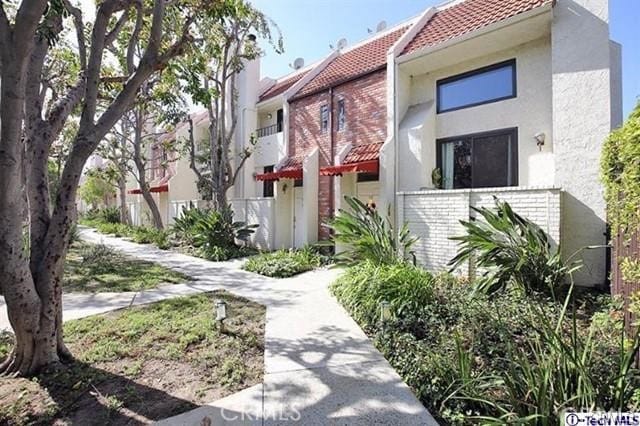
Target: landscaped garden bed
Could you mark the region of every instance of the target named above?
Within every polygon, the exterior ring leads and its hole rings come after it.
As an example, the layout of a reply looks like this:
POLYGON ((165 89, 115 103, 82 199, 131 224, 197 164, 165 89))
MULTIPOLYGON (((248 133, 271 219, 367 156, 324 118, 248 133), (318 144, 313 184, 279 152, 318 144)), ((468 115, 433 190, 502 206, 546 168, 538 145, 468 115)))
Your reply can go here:
MULTIPOLYGON (((462 223, 466 233, 456 238, 460 243, 459 255, 450 262, 452 267, 461 266, 469 260, 474 261, 481 271, 475 280, 462 279, 446 273, 436 276, 409 261, 412 239, 404 227, 396 240, 390 223, 355 200, 349 200, 352 210, 342 213, 333 224, 335 240, 349 247, 342 258, 349 267, 332 287, 333 293, 372 339, 377 347, 433 415, 443 424, 517 424, 546 425, 559 424, 564 410, 640 411, 640 372, 633 367, 640 345, 637 325, 631 326, 632 333, 624 333, 624 307, 609 295, 587 290, 578 291, 566 283, 577 265, 565 263, 552 248, 548 237, 538 226, 514 213, 507 203, 496 202, 496 209, 477 209, 478 219, 462 223)), ((627 309, 638 310, 633 304, 627 309)))
POLYGON ((279 250, 272 252, 263 253, 249 258, 242 268, 248 271, 271 277, 286 278, 315 269, 327 263, 327 258, 316 251, 309 247, 298 250, 279 250))
POLYGON ((63 288, 65 292, 114 292, 137 291, 153 288, 163 284, 174 284, 183 283, 191 279, 187 276, 154 263, 133 258, 125 255, 105 245, 77 241, 72 244, 67 254, 63 282, 63 288))
POLYGON ((246 242, 257 226, 233 221, 233 214, 231 210, 218 211, 194 208, 184 210, 179 217, 175 218, 174 223, 170 228, 161 230, 145 226, 135 226, 119 223, 119 216, 117 211, 111 207, 86 213, 80 220, 80 224, 94 228, 101 233, 129 239, 134 242, 142 244, 153 244, 159 248, 164 250, 172 248, 181 252, 213 261, 222 261, 249 256, 258 253, 257 249, 247 246, 246 242))
MULTIPOLYGON (((261 382, 263 374, 265 308, 260 305, 224 292, 214 292, 168 300, 64 323, 65 339, 77 361, 31 379, 3 378, 0 382, 0 424, 105 424, 116 425, 148 423, 187 411, 261 382), (216 325, 214 303, 216 299, 225 300, 229 314, 223 331, 216 325)), ((0 356, 4 357, 11 349, 12 335, 4 333, 0 342, 0 356)))

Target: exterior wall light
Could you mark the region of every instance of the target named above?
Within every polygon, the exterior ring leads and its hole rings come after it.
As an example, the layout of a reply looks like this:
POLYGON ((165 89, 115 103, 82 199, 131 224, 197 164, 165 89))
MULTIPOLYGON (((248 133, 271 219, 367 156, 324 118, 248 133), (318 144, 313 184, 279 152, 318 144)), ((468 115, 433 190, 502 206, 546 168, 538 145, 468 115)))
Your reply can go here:
POLYGON ((534 139, 536 140, 536 143, 540 151, 542 151, 542 147, 544 146, 546 136, 544 132, 539 132, 534 135, 534 139))
POLYGON ((270 113, 267 114, 267 119, 270 120, 272 119, 273 115, 270 113))
POLYGON ((223 330, 223 323, 224 321, 227 317, 226 302, 220 299, 216 299, 215 302, 216 321, 217 321, 219 325, 221 330, 223 330))

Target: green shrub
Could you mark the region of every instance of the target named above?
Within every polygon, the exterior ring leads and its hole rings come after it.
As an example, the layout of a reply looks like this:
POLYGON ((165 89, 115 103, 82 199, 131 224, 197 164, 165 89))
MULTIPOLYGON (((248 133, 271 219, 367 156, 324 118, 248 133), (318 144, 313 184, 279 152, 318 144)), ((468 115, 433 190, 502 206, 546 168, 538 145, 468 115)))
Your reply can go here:
POLYGON ((174 224, 172 225, 171 230, 177 238, 186 244, 190 245, 194 243, 194 237, 196 233, 196 224, 204 219, 207 214, 206 210, 195 208, 188 208, 190 209, 183 208, 181 214, 174 219, 174 224))
POLYGON ((264 253, 250 258, 245 264, 243 268, 248 271, 271 277, 284 278, 293 276, 311 270, 320 266, 324 263, 323 257, 308 246, 300 250, 280 250, 268 253, 264 253))
POLYGON ((119 257, 118 253, 112 248, 103 244, 97 244, 93 245, 90 245, 83 249, 81 254, 82 258, 80 265, 83 267, 88 268, 94 273, 100 273, 111 269, 113 264, 119 257))
MULTIPOLYGON (((373 335, 375 344, 427 408, 444 423, 478 424, 484 421, 476 416, 500 417, 503 413, 514 413, 515 400, 523 401, 519 406, 534 410, 537 404, 556 404, 560 399, 547 387, 547 395, 555 401, 542 400, 543 392, 538 392, 543 376, 544 369, 551 365, 572 373, 562 377, 573 379, 577 368, 570 370, 569 360, 585 353, 584 348, 588 345, 588 375, 602 406, 612 406, 615 382, 623 368, 620 343, 622 330, 616 306, 610 307, 606 297, 573 296, 571 303, 576 309, 570 316, 563 313, 563 307, 543 294, 530 295, 516 288, 505 291, 499 298, 475 292, 473 285, 444 274, 431 279, 427 273, 409 265, 376 266, 370 263, 349 268, 332 287, 333 293, 369 335, 373 335), (382 328, 380 318, 380 303, 383 299, 392 303, 393 319, 382 328), (540 339, 544 329, 550 336, 558 323, 562 325, 557 332, 560 339, 540 339), (548 354, 558 346, 564 344, 565 356, 553 358, 548 354), (540 381, 525 383, 525 370, 539 375, 540 381), (517 384, 510 388, 505 385, 511 379, 517 384), (515 389, 526 390, 530 393, 517 393, 515 389), (575 351, 571 352, 571 342, 575 342, 575 351)), ((633 388, 638 386, 638 374, 628 371, 623 382, 628 384, 624 391, 629 405, 633 403, 633 388)), ((521 420, 526 416, 523 411, 507 417, 521 420)), ((519 424, 546 424, 531 418, 519 424)), ((559 388, 561 382, 554 382, 554 390, 559 388)))
POLYGON ((98 231, 105 234, 111 234, 117 237, 130 236, 132 232, 132 228, 126 225, 118 223, 103 223, 101 222, 95 225, 95 226, 98 231))
POLYGON ((365 261, 360 264, 352 267, 332 285, 332 291, 337 298, 350 312, 357 321, 372 325, 380 319, 380 303, 384 301, 388 302, 394 316, 399 319, 412 317, 421 312, 422 307, 429 303, 433 296, 433 276, 424 270, 409 264, 401 263, 386 265, 379 265, 371 261, 365 261))
POLYGON ((203 215, 198 217, 193 227, 193 236, 194 244, 198 247, 208 248, 217 246, 223 248, 236 246, 235 240, 246 241, 259 225, 248 225, 243 222, 233 222, 233 213, 229 208, 222 211, 217 211, 213 210, 205 211, 203 215))
POLYGON ((483 271, 477 282, 479 290, 490 293, 505 289, 508 285, 516 285, 527 291, 545 291, 554 294, 564 283, 568 275, 575 269, 565 265, 558 250, 552 250, 550 238, 538 225, 514 212, 507 202, 502 202, 495 198, 496 209, 484 208, 473 208, 482 218, 461 222, 466 231, 464 235, 450 238, 460 242, 459 251, 449 263, 453 270, 467 262, 472 262, 483 271))
POLYGON ((184 220, 178 223, 177 233, 188 236, 185 242, 196 247, 199 255, 209 260, 222 261, 255 253, 255 250, 237 245, 235 240, 246 241, 259 225, 248 225, 243 222, 233 222, 233 213, 229 208, 222 211, 192 209, 187 212, 184 220))
POLYGON ((334 242, 345 245, 345 250, 339 253, 335 258, 338 263, 353 265, 365 260, 369 260, 381 264, 391 264, 407 260, 414 256, 410 249, 418 239, 409 235, 409 231, 405 223, 396 237, 388 216, 384 218, 374 209, 370 208, 355 197, 345 196, 345 200, 349 206, 350 210, 341 209, 339 215, 328 225, 333 231, 333 238, 334 242))
MULTIPOLYGON (((602 345, 600 336, 595 336, 596 328, 593 323, 587 334, 580 331, 575 312, 569 317, 566 310, 570 300, 570 293, 555 321, 539 310, 536 304, 529 305, 526 309, 530 314, 529 325, 536 332, 527 342, 529 351, 524 352, 514 344, 510 344, 503 371, 497 374, 481 374, 471 380, 457 380, 460 386, 452 395, 483 406, 485 413, 480 419, 484 421, 549 425, 560 424, 563 411, 589 408, 607 411, 633 411, 632 403, 634 392, 640 385, 640 374, 632 369, 640 344, 639 328, 627 348, 622 330, 617 332, 622 338, 617 349, 612 341, 608 346, 602 345)), ((471 365, 473 362, 467 352, 458 344, 458 358, 471 365)))
POLYGON ((98 217, 102 222, 115 224, 120 222, 120 211, 118 207, 105 207, 99 211, 99 215, 98 217))

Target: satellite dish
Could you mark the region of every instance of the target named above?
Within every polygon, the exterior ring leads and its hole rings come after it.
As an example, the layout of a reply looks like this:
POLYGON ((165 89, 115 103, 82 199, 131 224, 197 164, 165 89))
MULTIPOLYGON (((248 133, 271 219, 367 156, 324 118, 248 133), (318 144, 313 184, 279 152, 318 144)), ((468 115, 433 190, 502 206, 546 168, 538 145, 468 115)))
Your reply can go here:
POLYGON ((339 51, 343 49, 347 46, 347 40, 344 38, 342 38, 338 41, 337 46, 337 50, 339 51))
POLYGON ((379 22, 376 27, 376 32, 380 32, 386 29, 387 28, 387 24, 386 21, 382 20, 384 21, 379 22))
POLYGON ((304 67, 304 59, 300 57, 298 58, 296 58, 293 63, 293 68, 296 70, 298 70, 304 67))

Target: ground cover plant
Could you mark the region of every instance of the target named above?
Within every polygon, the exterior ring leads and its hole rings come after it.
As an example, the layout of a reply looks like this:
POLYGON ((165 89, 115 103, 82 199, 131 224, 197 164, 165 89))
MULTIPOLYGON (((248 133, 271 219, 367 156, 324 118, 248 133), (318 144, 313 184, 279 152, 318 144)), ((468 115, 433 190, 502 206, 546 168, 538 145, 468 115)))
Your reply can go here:
MULTIPOLYGON (((5 378, 0 382, 0 424, 144 424, 183 412, 261 382, 263 373, 265 308, 260 305, 224 292, 215 292, 168 300, 148 305, 67 322, 64 327, 65 337, 76 361, 57 370, 41 374, 31 379, 5 378), (213 314, 215 299, 225 300, 230 314, 223 330, 216 326, 213 314)), ((6 355, 13 345, 13 335, 4 332, 0 337, 0 355, 6 355)))
POLYGON ((327 262, 327 258, 321 255, 316 251, 310 247, 306 247, 298 250, 293 249, 289 250, 284 249, 266 253, 262 253, 258 255, 250 257, 244 265, 243 268, 248 271, 271 277, 283 278, 290 277, 305 272, 309 271, 321 266, 327 262))
POLYGON ((154 263, 129 257, 107 246, 100 244, 92 244, 85 242, 74 242, 68 251, 63 280, 63 288, 65 292, 114 292, 137 291, 154 288, 161 284, 174 284, 183 283, 191 279, 187 276, 154 263))

